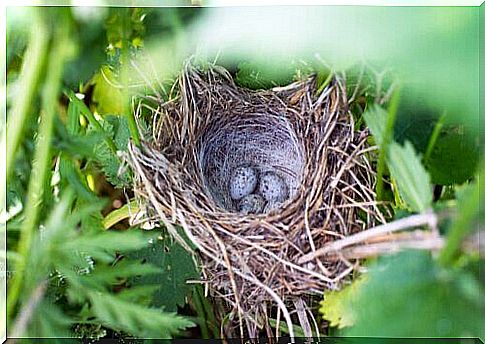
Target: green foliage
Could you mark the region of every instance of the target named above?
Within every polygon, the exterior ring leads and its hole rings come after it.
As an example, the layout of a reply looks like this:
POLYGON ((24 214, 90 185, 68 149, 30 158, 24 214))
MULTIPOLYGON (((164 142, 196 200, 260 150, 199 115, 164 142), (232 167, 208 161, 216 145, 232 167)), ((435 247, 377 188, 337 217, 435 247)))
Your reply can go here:
MULTIPOLYGON (((98 339, 114 331, 121 337, 141 336, 172 338, 198 322, 203 338, 218 336, 221 328, 214 305, 204 296, 200 284, 194 288, 187 280, 199 278, 192 256, 168 238, 159 239, 164 231, 148 233, 127 224, 126 207, 113 211, 123 192, 130 195, 133 174, 121 159, 130 139, 139 144, 137 127, 129 105, 130 95, 144 82, 130 66, 129 57, 137 56, 141 48, 153 58, 154 69, 169 74, 180 61, 181 44, 189 40, 184 28, 204 10, 189 8, 152 9, 122 8, 103 9, 84 17, 79 10, 51 8, 45 10, 9 9, 15 20, 7 19, 7 77, 8 141, 2 137, 7 148, 7 211, 9 250, 5 255, 15 273, 9 283, 9 327, 29 336, 82 336, 98 339), (62 83, 70 89, 65 91, 68 101, 58 93, 62 83), (143 40, 150 36, 159 50, 151 48, 143 40), (26 328, 19 327, 17 320, 27 316, 26 328), (192 321, 180 315, 195 313, 198 317, 192 321), (160 42, 171 36, 178 38, 167 44, 160 42), (105 230, 115 224, 122 230, 105 230)), ((372 151, 366 156, 378 169, 377 192, 379 200, 394 200, 394 219, 429 210, 446 213, 446 223, 439 223, 440 233, 446 233, 446 243, 436 260, 426 253, 408 252, 370 262, 370 272, 340 291, 326 293, 320 309, 324 317, 344 335, 407 336, 484 336, 479 320, 485 306, 480 298, 484 283, 477 252, 463 251, 463 243, 484 221, 479 213, 481 180, 476 175, 478 157, 475 91, 466 85, 476 85, 476 71, 473 66, 460 73, 441 72, 467 63, 449 64, 439 59, 451 52, 455 62, 477 60, 471 42, 476 40, 468 10, 460 13, 467 20, 450 39, 441 39, 449 22, 439 9, 436 15, 446 25, 419 26, 419 41, 416 49, 395 50, 391 39, 369 40, 359 35, 367 50, 387 52, 398 73, 407 70, 413 84, 406 85, 389 101, 383 101, 383 93, 395 80, 392 74, 356 65, 346 74, 347 96, 356 92, 356 101, 348 105, 356 120, 355 127, 363 128, 361 113, 380 149, 378 160, 372 151), (414 61, 405 68, 398 66, 425 49, 434 63, 414 61), (442 202, 432 202, 431 183, 446 186, 444 191, 434 193, 442 202), (428 35, 439 45, 425 43, 428 35)), ((229 64, 239 85, 252 89, 263 89, 285 85, 305 75, 316 73, 319 92, 330 82, 334 65, 307 60, 296 63, 295 57, 277 53, 282 59, 254 54, 245 60, 229 61, 222 53, 218 61, 229 64)), ((321 54, 329 58, 348 56, 359 49, 321 33, 322 47, 335 50, 335 54, 321 54), (349 50, 336 51, 334 43, 349 50)), ((343 14, 332 11, 318 14, 318 26, 330 24, 343 40, 351 37, 334 14, 343 14)), ((413 23, 429 25, 429 12, 413 9, 413 23)), ((408 32, 409 18, 389 14, 391 27, 404 23, 408 32)), ((169 94, 171 80, 158 80, 158 74, 147 79, 166 88, 160 93, 169 94)), ((358 18, 368 29, 367 15, 371 12, 360 8, 358 18)), ((280 323, 281 333, 287 333, 286 323, 280 323)), ((413 41, 408 33, 399 42, 413 41)), ((298 42, 304 42, 309 35, 299 35, 298 42)), ((303 336, 302 328, 294 326, 297 334, 303 336)), ((347 20, 356 14, 347 11, 347 20)))
POLYGON ((115 72, 108 66, 102 66, 98 72, 93 77, 89 83, 94 86, 93 91, 93 101, 97 103, 96 110, 102 115, 113 114, 121 115, 123 112, 123 106, 124 98, 122 92, 122 87, 119 81, 119 77, 115 75, 115 72))
POLYGON ((157 286, 157 290, 152 294, 152 305, 158 307, 164 307, 164 310, 172 312, 176 311, 178 306, 182 307, 186 303, 185 299, 192 291, 193 285, 187 283, 188 280, 197 279, 198 275, 193 259, 180 245, 168 238, 162 239, 158 238, 149 245, 141 250, 134 252, 128 256, 132 259, 136 259, 145 261, 150 264, 160 267, 160 271, 154 274, 137 277, 131 279, 132 286, 143 285, 153 285, 157 286))
POLYGON ((341 291, 342 302, 348 305, 340 317, 344 318, 348 316, 345 312, 350 309, 355 315, 355 325, 345 330, 343 334, 354 336, 425 337, 465 337, 473 336, 478 337, 484 335, 479 315, 485 310, 485 305, 478 297, 483 288, 478 283, 473 276, 463 271, 445 270, 438 267, 428 253, 410 251, 382 259, 377 263, 370 266, 370 270, 367 280, 360 286, 356 299, 351 298, 355 293, 341 291))
POLYGON ((107 40, 109 44, 107 50, 109 56, 114 57, 119 54, 124 44, 129 44, 129 48, 138 48, 142 45, 145 32, 145 27, 143 22, 147 14, 147 10, 143 8, 112 8, 106 21, 106 30, 107 40))
POLYGON ((380 146, 383 144, 386 125, 386 123, 388 116, 387 112, 381 107, 377 105, 372 105, 364 114, 364 118, 374 138, 377 145, 380 146))
POLYGON ((359 293, 362 285, 366 279, 362 277, 352 282, 353 283, 340 291, 334 291, 328 292, 324 295, 324 299, 320 304, 320 312, 325 320, 329 321, 329 325, 333 327, 342 328, 354 325, 356 315, 356 311, 353 307, 353 303, 356 302, 359 293))
MULTIPOLYGON (((119 262, 117 252, 126 252, 138 250, 148 245, 150 238, 139 230, 132 229, 128 232, 105 231, 102 227, 100 217, 96 227, 79 226, 79 221, 94 212, 99 211, 103 203, 74 205, 71 192, 57 204, 47 221, 44 231, 36 236, 25 274, 27 278, 22 300, 28 303, 29 295, 33 295, 39 283, 45 283, 47 276, 52 272, 56 272, 50 286, 67 297, 67 303, 60 304, 44 301, 38 305, 32 321, 39 324, 28 335, 45 336, 60 333, 68 333, 71 325, 95 315, 102 325, 117 330, 127 331, 136 336, 169 338, 191 324, 188 320, 163 311, 159 308, 148 308, 129 299, 122 293, 116 294, 112 292, 113 286, 118 285, 130 277, 149 275, 160 272, 158 268, 150 264, 142 264, 125 257, 119 262), (62 308, 67 306, 73 309, 80 306, 83 314, 62 315, 62 308), (60 321, 52 321, 47 315, 53 313, 60 321), (58 287, 59 283, 65 286, 61 292, 58 287)), ((145 286, 139 282, 139 287, 145 286)))
POLYGON ((216 311, 214 306, 204 294, 204 288, 200 285, 196 285, 193 289, 191 301, 197 314, 197 318, 196 320, 201 330, 202 339, 219 338, 220 336, 219 323, 216 318, 215 311, 216 311))
POLYGON ((93 306, 93 314, 106 326, 122 331, 126 331, 142 338, 171 338, 181 330, 193 326, 192 322, 173 313, 165 313, 159 310, 147 308, 130 303, 105 293, 94 292, 90 292, 89 296, 93 306))
POLYGON ((412 91, 409 87, 402 89, 401 103, 398 109, 395 126, 393 131, 396 142, 402 144, 406 141, 411 142, 415 148, 417 152, 424 154, 426 150, 434 128, 441 114, 437 109, 433 107, 428 103, 423 95, 412 91))
POLYGON ((433 183, 442 185, 461 184, 472 178, 476 170, 478 163, 479 152, 477 145, 473 143, 471 137, 456 130, 448 130, 439 137, 433 149, 427 162, 428 167, 433 183))
POLYGON ((429 175, 422 165, 420 159, 411 144, 407 142, 402 146, 394 142, 389 145, 388 165, 391 174, 396 180, 399 190, 400 195, 403 199, 413 211, 424 212, 430 208, 432 200, 432 192, 429 175))
MULTIPOLYGON (((303 328, 300 326, 293 324, 293 330, 296 338, 305 338, 305 334, 303 328)), ((289 333, 287 322, 281 321, 279 323, 279 328, 282 334, 288 335, 289 333)), ((276 329, 277 323, 276 319, 269 318, 269 323, 274 329, 275 327, 276 329)))
POLYGON ((478 159, 477 135, 468 123, 454 123, 447 110, 440 109, 440 104, 432 104, 421 94, 417 93, 409 87, 403 93, 403 100, 398 110, 398 114, 394 130, 395 140, 402 145, 406 141, 410 141, 418 152, 425 155, 424 163, 430 174, 433 183, 443 185, 460 184, 472 178, 476 170, 478 159), (434 133, 435 129, 439 130, 434 133))
MULTIPOLYGON (((110 148, 106 142, 101 142, 95 147, 96 163, 100 165, 103 172, 107 180, 113 185, 118 188, 126 187, 130 185, 132 180, 132 173, 126 166, 122 167, 120 159, 110 148)), ((128 127, 128 123, 125 117, 115 116, 105 116, 103 123, 104 130, 113 141, 117 150, 126 152, 130 134, 128 127)))
MULTIPOLYGON (((23 143, 20 148, 10 151, 16 159, 15 174, 20 173, 26 181, 16 179, 16 183, 9 184, 9 204, 16 207, 8 216, 8 232, 10 248, 16 248, 16 242, 23 248, 20 252, 8 251, 9 266, 16 271, 13 280, 9 281, 9 307, 8 322, 10 330, 22 336, 50 337, 91 336, 99 338, 107 334, 107 328, 131 336, 171 338, 194 324, 182 316, 164 311, 169 308, 177 310, 175 305, 185 306, 186 293, 190 292, 189 288, 181 288, 169 298, 160 298, 155 303, 150 296, 160 288, 143 282, 144 276, 156 276, 161 273, 160 267, 147 263, 141 263, 141 258, 131 259, 129 253, 147 248, 153 237, 137 228, 130 228, 124 231, 105 231, 103 215, 110 204, 95 192, 99 180, 93 181, 93 175, 100 175, 115 187, 125 187, 131 185, 132 173, 122 168, 118 151, 126 151, 131 135, 127 117, 108 115, 116 110, 116 101, 112 102, 115 92, 106 83, 99 87, 100 80, 93 90, 96 100, 102 100, 96 105, 105 112, 102 117, 88 109, 94 104, 87 105, 82 101, 87 95, 65 90, 69 103, 58 102, 63 63, 62 55, 49 59, 51 73, 36 76, 45 80, 31 85, 33 94, 42 93, 42 101, 47 110, 40 126, 42 130, 39 136, 37 124, 28 128, 37 139, 36 148, 24 129, 17 131, 16 141, 23 143), (32 173, 34 180, 20 170, 30 171, 32 164, 32 155, 37 151, 42 153, 36 163, 39 169, 32 173), (26 197, 27 183, 35 185, 35 197, 26 197), (41 93, 40 85, 46 88, 41 93), (137 284, 130 282, 137 278, 137 284)), ((180 248, 174 248, 176 261, 169 266, 173 269, 163 275, 178 284, 190 272, 190 278, 197 278, 195 264, 186 265, 188 255, 180 248)), ((67 33, 59 29, 60 39, 54 43, 52 54, 59 53, 59 45, 65 54, 70 54, 71 44, 64 44, 67 33)), ((47 39, 53 35, 48 26, 45 33, 47 39)), ((39 106, 34 101, 31 106, 39 106)))
MULTIPOLYGON (((457 208, 459 212, 456 218, 452 221, 448 236, 448 240, 440 256, 440 260, 442 264, 447 265, 453 263, 459 254, 460 245, 466 236, 467 235, 479 229, 480 223, 483 223, 483 219, 484 213, 480 214, 480 202, 484 202, 483 194, 480 194, 480 188, 485 187, 483 178, 479 178, 479 181, 476 181, 472 184, 467 185, 457 192, 457 208)), ((482 168, 482 174, 485 169, 482 168)))
POLYGON ((386 152, 381 154, 386 154, 386 158, 388 167, 392 176, 396 181, 398 188, 399 194, 412 211, 422 212, 428 210, 431 205, 432 199, 432 194, 430 178, 414 148, 410 142, 405 142, 403 146, 391 140, 386 140, 386 133, 389 129, 385 127, 389 117, 387 112, 381 107, 374 105, 369 110, 364 113, 364 117, 377 143, 381 149, 386 145, 386 152))
POLYGON ((243 62, 238 65, 238 69, 235 80, 240 86, 252 89, 266 89, 277 86, 284 85, 292 82, 295 74, 295 68, 288 68, 288 66, 275 66, 276 68, 269 69, 267 68, 262 68, 260 65, 248 62, 243 62))

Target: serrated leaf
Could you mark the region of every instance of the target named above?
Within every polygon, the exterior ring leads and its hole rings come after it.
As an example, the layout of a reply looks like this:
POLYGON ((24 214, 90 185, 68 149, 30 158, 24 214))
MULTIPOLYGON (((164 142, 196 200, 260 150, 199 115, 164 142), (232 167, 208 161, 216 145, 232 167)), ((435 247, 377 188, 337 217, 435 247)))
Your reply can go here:
POLYGON ((365 276, 358 279, 352 282, 352 284, 339 291, 329 291, 324 294, 324 300, 321 301, 319 310, 325 320, 329 321, 330 326, 341 328, 352 326, 355 322, 355 311, 352 307, 357 297, 361 287, 365 280, 365 276))
POLYGON ((350 303, 355 313, 355 325, 345 330, 343 335, 356 336, 414 337, 480 337, 485 335, 480 316, 485 310, 485 303, 479 296, 483 291, 477 280, 470 274, 464 271, 446 270, 439 267, 433 260, 430 254, 422 251, 408 251, 392 256, 384 257, 369 267, 368 279, 361 287, 356 299, 350 303))
POLYGON ((116 330, 128 332, 138 337, 151 338, 158 338, 169 339, 183 330, 195 324, 190 321, 173 313, 162 312, 158 309, 151 309, 131 303, 106 293, 94 292, 89 292, 88 294, 91 301, 92 309, 93 313, 104 325, 116 330))
POLYGON ((413 211, 424 212, 430 208, 432 200, 432 189, 429 175, 422 165, 420 160, 411 143, 407 142, 402 146, 394 142, 390 143, 388 150, 388 166, 392 176, 395 178, 401 197, 413 211))
POLYGON ((187 280, 200 278, 191 255, 178 244, 165 239, 166 240, 157 240, 149 246, 138 251, 131 253, 127 256, 131 259, 140 259, 158 267, 162 269, 159 273, 135 278, 131 280, 133 286, 154 284, 160 286, 152 296, 152 305, 158 307, 163 307, 168 311, 176 311, 178 306, 184 306, 186 297, 191 291, 194 286, 187 284, 187 280))
MULTIPOLYGON (((108 146, 106 142, 100 142, 98 146, 96 146, 96 161, 100 166, 106 178, 111 184, 117 188, 127 187, 131 185, 132 175, 130 170, 120 170, 121 165, 120 160, 108 146)), ((103 122, 103 128, 114 140, 116 149, 120 151, 126 151, 130 135, 127 121, 125 117, 115 116, 106 116, 103 122)))
POLYGON ((91 272, 82 276, 83 281, 85 285, 89 285, 96 289, 96 286, 104 286, 102 285, 110 286, 119 283, 120 279, 124 279, 135 276, 142 276, 157 273, 161 270, 160 269, 150 264, 141 264, 140 262, 124 259, 113 266, 111 265, 101 265, 97 266, 95 265, 91 272))
POLYGON ((386 111, 381 107, 377 105, 372 105, 365 111, 363 115, 367 125, 375 139, 377 145, 380 146, 382 145, 384 139, 384 135, 386 128, 386 123, 388 115, 386 111))

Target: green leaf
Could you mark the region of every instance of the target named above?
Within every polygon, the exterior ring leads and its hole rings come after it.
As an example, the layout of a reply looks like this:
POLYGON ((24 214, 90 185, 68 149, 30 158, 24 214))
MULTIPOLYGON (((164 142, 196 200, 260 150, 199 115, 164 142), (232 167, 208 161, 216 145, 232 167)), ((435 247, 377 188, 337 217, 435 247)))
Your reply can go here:
POLYGON ((459 184, 464 182, 473 177, 478 163, 479 154, 478 147, 472 141, 463 134, 453 133, 445 133, 439 137, 431 153, 427 164, 433 183, 442 185, 459 184))
POLYGON ((152 299, 151 295, 156 292, 159 287, 158 285, 141 285, 139 286, 132 286, 128 288, 125 288, 116 294, 117 297, 126 301, 132 302, 141 305, 147 306, 147 307, 151 305, 152 299))
MULTIPOLYGON (((74 322, 74 320, 63 312, 58 306, 53 303, 53 301, 46 298, 41 301, 37 306, 33 315, 32 319, 27 328, 27 336, 39 338, 48 337, 70 337, 70 328, 74 322)), ((51 342, 56 343, 55 339, 51 342)))
POLYGON ((107 229, 119 222, 130 217, 132 214, 138 212, 139 208, 137 201, 135 200, 125 204, 120 208, 112 211, 104 217, 102 223, 104 228, 107 229))
POLYGON ((430 208, 432 200, 432 189, 429 175, 422 165, 419 157, 410 143, 407 140, 403 146, 393 142, 389 145, 388 158, 388 166, 392 176, 395 178, 401 197, 413 211, 424 212, 430 208))
POLYGON ((98 73, 93 76, 91 83, 94 84, 93 95, 93 99, 97 104, 97 110, 101 115, 112 114, 123 114, 123 104, 124 100, 119 80, 113 71, 107 66, 102 66, 98 73))
POLYGON ((355 309, 352 308, 353 304, 357 298, 361 287, 365 280, 365 277, 362 277, 354 281, 353 281, 351 285, 339 291, 330 291, 325 293, 324 299, 320 304, 321 306, 319 310, 325 320, 329 321, 330 326, 341 328, 352 326, 355 322, 355 309))
MULTIPOLYGON (((130 187, 132 179, 132 174, 130 170, 124 170, 120 169, 121 165, 120 159, 118 157, 110 148, 106 142, 100 142, 95 151, 96 157, 96 161, 100 166, 105 175, 106 179, 117 188, 130 187)), ((116 151, 127 151, 127 147, 130 136, 130 132, 128 126, 128 122, 125 117, 115 116, 105 116, 103 123, 104 130, 109 133, 114 139, 116 151)))
POLYGON ((94 292, 89 292, 88 294, 91 301, 92 309, 93 313, 103 325, 119 331, 128 332, 138 337, 151 338, 160 338, 169 339, 183 330, 194 325, 194 323, 173 313, 166 313, 156 309, 146 308, 126 301, 106 293, 94 292))
POLYGON ((76 238, 72 238, 69 242, 64 243, 62 250, 67 254, 70 252, 76 251, 83 252, 95 258, 107 261, 114 257, 115 252, 120 252, 136 250, 145 247, 148 243, 149 238, 139 230, 133 229, 124 232, 106 231, 91 235, 80 235, 76 238))
POLYGON ((415 337, 483 337, 485 334, 480 315, 485 311, 485 301, 479 297, 483 291, 477 280, 467 272, 442 269, 436 265, 429 253, 419 251, 409 251, 393 256, 382 258, 376 263, 370 266, 367 280, 361 287, 356 299, 351 301, 351 307, 355 312, 355 325, 345 330, 344 335, 354 336, 415 337))
MULTIPOLYGON (((293 330, 296 338, 304 338, 306 337, 303 329, 300 325, 293 324, 293 330)), ((280 321, 279 324, 279 330, 282 332, 280 333, 289 334, 288 324, 284 321, 280 321)), ((274 328, 276 328, 277 324, 277 320, 272 318, 268 319, 270 325, 274 328)))
POLYGON ((385 163, 389 153, 389 145, 392 141, 397 109, 399 101, 399 92, 395 91, 391 99, 388 111, 385 111, 377 105, 372 106, 367 112, 367 117, 364 113, 364 118, 368 124, 380 149, 377 165, 376 188, 376 196, 377 200, 384 200, 384 174, 386 165, 385 163))
POLYGON ((108 265, 95 266, 92 272, 86 275, 86 278, 91 279, 91 283, 99 285, 104 284, 112 285, 117 283, 121 279, 134 276, 141 276, 158 273, 160 269, 150 264, 143 264, 139 262, 126 259, 123 259, 114 265, 115 266, 108 265))
POLYGON ((96 195, 90 190, 87 184, 86 179, 80 170, 73 161, 61 154, 59 162, 59 171, 61 178, 60 183, 63 190, 71 188, 75 191, 79 198, 82 198, 88 200, 93 201, 97 199, 96 195))
POLYGON ((377 105, 373 105, 369 107, 369 109, 364 112, 364 118, 372 134, 373 135, 378 146, 382 145, 384 140, 384 136, 386 128, 386 124, 388 116, 388 113, 381 107, 377 105))
POLYGON ((131 259, 140 259, 161 269, 160 273, 134 278, 131 281, 133 286, 142 285, 158 285, 159 287, 156 292, 152 295, 152 306, 161 307, 168 311, 176 311, 178 306, 182 307, 186 304, 185 299, 193 289, 193 285, 187 284, 187 280, 199 278, 192 256, 178 244, 168 239, 162 240, 158 239, 147 247, 135 252, 131 253, 127 256, 131 259))

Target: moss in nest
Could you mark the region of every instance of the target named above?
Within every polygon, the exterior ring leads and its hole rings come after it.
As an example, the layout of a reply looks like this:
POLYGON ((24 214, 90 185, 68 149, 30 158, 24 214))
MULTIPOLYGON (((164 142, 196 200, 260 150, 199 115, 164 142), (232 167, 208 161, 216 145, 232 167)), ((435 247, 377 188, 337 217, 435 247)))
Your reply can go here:
MULTIPOLYGON (((295 308, 300 324, 305 317, 303 303, 309 294, 321 294, 324 290, 336 288, 358 265, 358 260, 332 255, 298 264, 300 258, 331 242, 341 239, 385 221, 376 203, 373 189, 375 174, 368 159, 367 131, 355 131, 345 92, 345 80, 337 75, 321 90, 317 91, 316 78, 312 77, 285 86, 262 91, 253 91, 236 86, 230 74, 222 67, 213 65, 201 70, 188 63, 176 84, 179 94, 171 101, 160 105, 154 112, 153 138, 145 141, 141 147, 130 146, 130 159, 136 175, 135 191, 144 210, 145 219, 163 223, 173 236, 188 249, 195 246, 194 253, 199 259, 204 277, 213 295, 223 298, 234 313, 234 324, 253 338, 262 327, 269 329, 268 308, 277 305, 290 329, 292 318, 288 309, 295 308), (231 177, 239 166, 250 166, 255 169, 259 184, 266 173, 279 177, 287 190, 283 199, 259 213, 242 212, 230 191, 231 177), (174 225, 180 225, 185 235, 180 234, 174 225), (191 245, 184 241, 184 237, 190 238, 191 245)), ((259 185, 247 187, 250 195, 264 193, 259 185)))

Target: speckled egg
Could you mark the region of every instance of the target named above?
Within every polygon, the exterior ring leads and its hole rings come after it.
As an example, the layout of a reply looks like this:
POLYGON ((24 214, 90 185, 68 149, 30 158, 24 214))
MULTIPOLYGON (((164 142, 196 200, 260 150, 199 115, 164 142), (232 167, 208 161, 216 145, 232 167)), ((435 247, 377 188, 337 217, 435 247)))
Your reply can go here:
POLYGON ((236 168, 233 172, 232 176, 229 183, 229 189, 231 198, 235 200, 239 200, 244 197, 252 193, 256 188, 258 180, 257 171, 253 167, 247 166, 241 166, 236 168))
POLYGON ((240 200, 238 211, 244 214, 255 214, 262 213, 264 209, 265 205, 265 201, 263 197, 261 195, 255 194, 250 194, 245 196, 240 200))
POLYGON ((258 189, 258 193, 267 201, 272 204, 276 204, 284 201, 288 196, 288 188, 284 180, 274 172, 267 172, 261 176, 259 183, 258 189))

